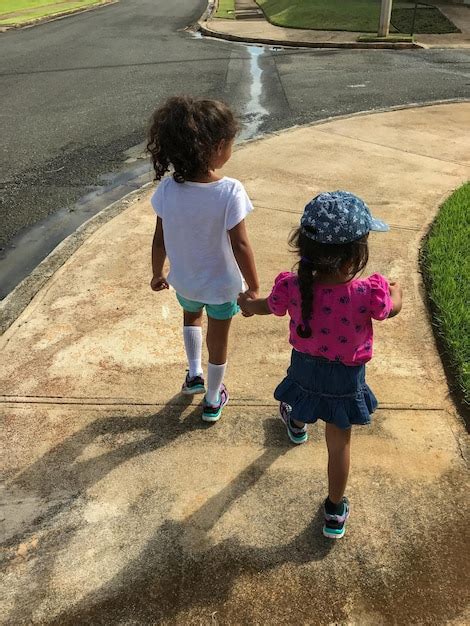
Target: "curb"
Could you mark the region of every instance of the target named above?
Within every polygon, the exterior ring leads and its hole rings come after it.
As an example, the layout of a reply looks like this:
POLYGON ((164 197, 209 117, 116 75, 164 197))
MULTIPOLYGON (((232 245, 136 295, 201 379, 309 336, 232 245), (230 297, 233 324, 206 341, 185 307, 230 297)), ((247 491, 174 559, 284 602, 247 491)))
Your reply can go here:
MULTIPOLYGON (((0 303, 0 336, 6 332, 55 273, 80 247, 84 242, 102 226, 125 210, 132 201, 138 200, 140 195, 153 185, 154 181, 144 184, 140 189, 131 192, 107 207, 82 225, 73 233, 66 238, 21 282, 0 303)), ((264 140, 270 137, 294 131, 298 129, 324 125, 330 122, 376 114, 416 108, 470 102, 470 98, 455 98, 447 100, 430 101, 422 103, 413 103, 380 108, 330 117, 301 125, 297 125, 247 140, 237 145, 235 149, 238 150, 249 144, 264 140)))
MULTIPOLYGON (((324 118, 303 124, 295 125, 246 140, 234 147, 234 150, 238 150, 246 145, 291 132, 301 129, 324 125, 331 122, 344 120, 371 115, 411 109, 417 109, 430 107, 463 103, 470 103, 470 97, 459 97, 449 99, 410 103, 406 104, 393 105, 388 107, 380 107, 373 109, 337 115, 324 118)), ((444 196, 443 201, 448 196, 444 196)))
POLYGON ((66 12, 59 13, 34 20, 15 25, 0 26, 0 34, 12 30, 20 30, 37 26, 47 23, 57 21, 80 13, 84 13, 99 9, 110 5, 117 4, 120 0, 104 0, 104 1, 93 6, 79 8, 66 12))
POLYGON ((151 187, 153 182, 144 184, 139 190, 134 190, 108 206, 84 223, 54 248, 44 260, 0 302, 0 337, 11 326, 62 265, 80 248, 83 243, 103 225, 118 215, 143 193, 147 187, 151 187))
POLYGON ((413 42, 373 42, 369 43, 363 42, 318 42, 296 41, 282 41, 275 39, 266 38, 244 37, 232 34, 214 31, 207 27, 207 21, 205 27, 199 20, 195 26, 200 33, 205 36, 235 42, 253 44, 260 44, 272 46, 294 48, 339 49, 388 49, 395 50, 418 49, 422 49, 426 46, 413 42))

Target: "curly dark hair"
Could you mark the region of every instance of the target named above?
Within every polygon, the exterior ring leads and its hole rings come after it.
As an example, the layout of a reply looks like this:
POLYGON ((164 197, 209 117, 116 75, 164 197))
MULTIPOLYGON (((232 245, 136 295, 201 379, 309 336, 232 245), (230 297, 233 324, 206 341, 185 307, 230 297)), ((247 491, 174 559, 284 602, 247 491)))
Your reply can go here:
POLYGON ((312 333, 310 322, 312 318, 313 300, 313 289, 315 280, 322 276, 333 275, 346 267, 348 268, 347 279, 351 280, 364 269, 368 261, 368 235, 352 242, 341 244, 326 244, 315 241, 306 235, 304 231, 315 230, 311 227, 300 227, 293 232, 289 239, 289 244, 292 250, 300 256, 297 271, 301 301, 302 323, 297 326, 296 332, 302 338, 309 338, 312 333))
POLYGON ((232 141, 239 130, 239 126, 232 111, 225 103, 207 99, 198 99, 187 96, 176 96, 168 99, 153 115, 148 135, 147 149, 150 154, 155 174, 156 180, 160 180, 171 167, 174 171, 173 175, 176 182, 183 182, 208 173, 213 152, 222 141, 232 141))

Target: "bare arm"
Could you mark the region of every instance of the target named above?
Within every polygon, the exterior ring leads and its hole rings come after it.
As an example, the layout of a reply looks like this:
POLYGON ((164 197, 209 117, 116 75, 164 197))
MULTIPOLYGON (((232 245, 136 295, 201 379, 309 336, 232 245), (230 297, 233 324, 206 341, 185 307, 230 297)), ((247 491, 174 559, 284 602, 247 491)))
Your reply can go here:
POLYGON ((163 269, 166 258, 166 251, 164 241, 162 221, 160 217, 157 217, 156 226, 152 244, 152 264, 153 276, 151 282, 151 287, 154 291, 158 291, 170 288, 163 274, 163 269))
POLYGON ((399 314, 402 308, 402 288, 398 283, 394 282, 390 282, 390 295, 393 305, 392 309, 388 317, 391 318, 399 314))
POLYGON ((268 315, 272 313, 268 305, 268 298, 255 298, 251 297, 249 292, 244 292, 246 293, 239 294, 238 300, 238 304, 242 310, 244 314, 249 316, 254 315, 268 315))
POLYGON ((242 274, 248 286, 248 290, 252 295, 257 296, 259 289, 259 283, 253 251, 249 240, 244 219, 239 224, 229 231, 229 234, 234 255, 242 274))

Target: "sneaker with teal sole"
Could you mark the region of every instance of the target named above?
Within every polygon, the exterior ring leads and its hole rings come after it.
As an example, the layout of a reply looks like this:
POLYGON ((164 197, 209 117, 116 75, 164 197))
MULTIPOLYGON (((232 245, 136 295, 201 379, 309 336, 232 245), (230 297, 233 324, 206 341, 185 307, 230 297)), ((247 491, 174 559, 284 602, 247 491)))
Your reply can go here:
POLYGON ((229 395, 227 389, 223 383, 220 388, 219 397, 219 403, 216 405, 212 405, 207 402, 205 397, 203 403, 203 407, 202 420, 206 422, 215 422, 219 420, 221 416, 223 408, 225 407, 229 399, 229 395))
POLYGON ((330 514, 326 512, 326 508, 324 503, 324 518, 323 535, 328 538, 334 539, 338 539, 343 537, 345 533, 346 522, 350 513, 350 506, 347 497, 342 497, 343 510, 341 514, 330 514))
POLYGON ((288 436, 292 443, 296 444, 300 444, 305 443, 308 439, 307 426, 305 425, 301 428, 296 427, 291 420, 291 413, 292 409, 290 405, 281 401, 280 406, 280 418, 284 423, 286 427, 288 436))
POLYGON ((185 395, 192 395, 206 393, 204 378, 200 375, 190 377, 188 372, 184 381, 181 392, 185 395))

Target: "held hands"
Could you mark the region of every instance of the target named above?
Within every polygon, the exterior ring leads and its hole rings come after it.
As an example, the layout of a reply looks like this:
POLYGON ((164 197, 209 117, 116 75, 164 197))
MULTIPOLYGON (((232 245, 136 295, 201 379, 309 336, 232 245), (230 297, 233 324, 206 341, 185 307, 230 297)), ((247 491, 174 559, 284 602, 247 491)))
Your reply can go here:
POLYGON ((400 284, 394 281, 390 281, 389 283, 390 291, 390 295, 393 299, 394 294, 395 295, 401 298, 403 294, 400 284))
POLYGON ((151 279, 150 285, 152 290, 157 292, 162 290, 169 289, 169 285, 165 277, 161 276, 153 276, 152 281, 151 279))
POLYGON ((245 317, 250 317, 255 314, 249 310, 251 301, 252 302, 258 298, 258 292, 253 290, 248 289, 248 290, 244 292, 239 294, 237 301, 237 303, 240 307, 242 311, 242 315, 245 317))
POLYGON ((389 318, 396 316, 401 310, 402 306, 402 289, 400 285, 396 282, 391 281, 389 284, 390 296, 393 305, 392 309, 389 314, 389 318))

